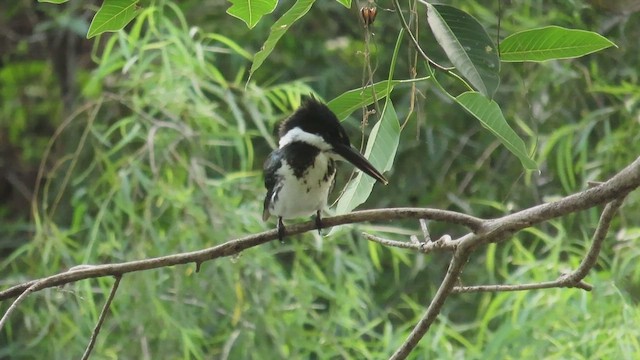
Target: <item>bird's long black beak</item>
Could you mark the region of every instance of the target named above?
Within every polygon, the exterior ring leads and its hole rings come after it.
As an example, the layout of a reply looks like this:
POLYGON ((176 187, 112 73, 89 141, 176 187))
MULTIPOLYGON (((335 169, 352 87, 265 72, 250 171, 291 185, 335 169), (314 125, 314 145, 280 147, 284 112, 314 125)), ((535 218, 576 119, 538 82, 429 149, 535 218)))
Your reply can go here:
POLYGON ((348 145, 339 144, 334 147, 334 151, 341 156, 346 160, 368 175, 380 182, 386 185, 388 181, 369 161, 354 148, 348 145))

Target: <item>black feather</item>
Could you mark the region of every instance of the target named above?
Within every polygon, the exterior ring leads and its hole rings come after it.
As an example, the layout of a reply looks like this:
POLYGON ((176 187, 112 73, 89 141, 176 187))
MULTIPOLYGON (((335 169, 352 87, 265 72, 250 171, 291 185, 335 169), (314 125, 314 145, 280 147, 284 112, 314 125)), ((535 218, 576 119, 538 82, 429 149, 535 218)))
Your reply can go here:
POLYGON ((314 98, 308 98, 294 113, 281 124, 279 134, 281 138, 290 130, 297 127, 307 132, 319 135, 327 142, 333 144, 339 143, 346 145, 351 145, 345 129, 343 128, 335 114, 324 104, 314 98))

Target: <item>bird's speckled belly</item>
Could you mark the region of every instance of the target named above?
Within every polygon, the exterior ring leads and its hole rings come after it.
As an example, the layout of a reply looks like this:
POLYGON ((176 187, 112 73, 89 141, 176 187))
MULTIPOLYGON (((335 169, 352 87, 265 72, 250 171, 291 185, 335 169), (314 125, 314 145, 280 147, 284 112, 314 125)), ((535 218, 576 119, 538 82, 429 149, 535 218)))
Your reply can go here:
POLYGON ((328 194, 332 186, 335 173, 335 163, 327 154, 321 153, 316 158, 314 163, 306 169, 301 177, 296 177, 290 167, 284 166, 278 169, 278 175, 283 181, 279 184, 278 188, 274 193, 272 201, 270 205, 270 213, 277 216, 287 219, 305 216, 309 216, 322 209, 326 206, 328 194))

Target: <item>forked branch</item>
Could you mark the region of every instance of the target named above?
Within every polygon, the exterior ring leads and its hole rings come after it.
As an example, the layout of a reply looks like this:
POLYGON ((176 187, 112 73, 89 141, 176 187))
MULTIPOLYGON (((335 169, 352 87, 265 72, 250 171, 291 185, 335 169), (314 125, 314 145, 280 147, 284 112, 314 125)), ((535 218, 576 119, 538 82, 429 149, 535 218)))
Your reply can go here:
MULTIPOLYGON (((582 281, 596 261, 613 216, 628 193, 640 187, 640 156, 631 164, 607 181, 599 185, 550 203, 535 206, 503 217, 487 220, 460 213, 445 210, 414 208, 400 208, 368 210, 323 219, 323 226, 328 227, 370 221, 378 222, 402 219, 426 219, 466 227, 470 231, 459 239, 452 239, 446 235, 432 242, 425 223, 421 222, 421 227, 426 240, 421 242, 414 237, 407 243, 366 235, 368 239, 387 245, 408 248, 423 252, 438 251, 449 251, 453 253, 446 275, 425 313, 402 346, 397 350, 391 359, 405 359, 434 322, 448 296, 453 292, 519 290, 555 287, 577 287, 589 290, 589 286, 582 281), (473 287, 455 287, 464 267, 474 250, 483 244, 505 242, 513 233, 536 224, 600 205, 607 203, 593 237, 592 245, 579 267, 574 272, 547 283, 524 285, 519 288, 514 285, 493 285, 473 287)), ((0 321, 0 328, 5 324, 9 316, 24 298, 33 292, 86 279, 113 276, 117 279, 94 331, 90 345, 94 342, 116 290, 120 278, 123 274, 194 262, 198 266, 203 262, 222 257, 233 256, 246 249, 277 239, 277 230, 272 230, 229 241, 208 249, 116 264, 84 265, 65 272, 16 285, 0 292, 0 301, 17 297, 0 321)), ((308 222, 287 226, 288 236, 316 229, 316 222, 308 222)))

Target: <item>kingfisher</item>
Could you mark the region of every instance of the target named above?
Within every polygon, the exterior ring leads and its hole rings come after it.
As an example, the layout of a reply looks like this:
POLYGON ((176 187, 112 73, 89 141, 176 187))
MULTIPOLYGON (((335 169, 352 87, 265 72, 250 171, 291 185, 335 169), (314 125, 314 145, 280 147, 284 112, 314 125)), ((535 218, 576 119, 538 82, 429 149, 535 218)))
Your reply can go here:
POLYGON ((326 105, 312 97, 305 100, 301 106, 280 125, 279 132, 279 148, 270 153, 264 164, 264 183, 267 191, 264 201, 263 220, 267 221, 271 215, 277 216, 278 237, 281 243, 285 234, 284 219, 315 215, 316 226, 319 232, 322 227, 321 212, 327 205, 328 195, 335 181, 336 167, 336 160, 345 160, 376 180, 386 185, 388 181, 371 163, 352 146, 345 130, 334 113, 326 105))

